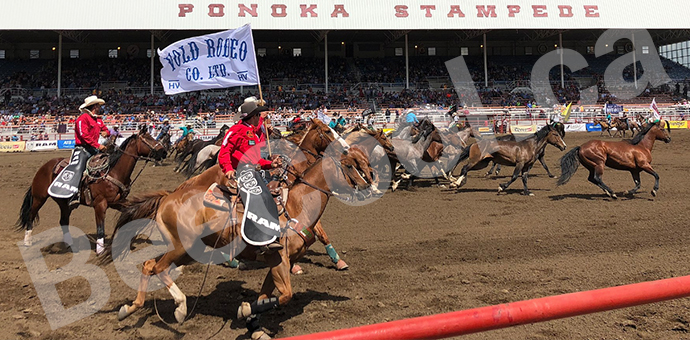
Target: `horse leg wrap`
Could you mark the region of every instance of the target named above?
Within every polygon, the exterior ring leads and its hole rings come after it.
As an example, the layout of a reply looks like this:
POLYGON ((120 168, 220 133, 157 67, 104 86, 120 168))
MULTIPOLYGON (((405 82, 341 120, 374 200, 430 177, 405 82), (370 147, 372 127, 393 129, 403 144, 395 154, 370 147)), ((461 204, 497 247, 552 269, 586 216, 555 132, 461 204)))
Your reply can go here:
POLYGON ((329 244, 325 246, 325 248, 326 250, 333 263, 337 263, 340 259, 340 258, 338 254, 331 244, 329 244))
POLYGON ((24 246, 26 246, 28 247, 32 245, 32 240, 31 238, 32 230, 26 230, 25 233, 24 242, 24 246))
POLYGON ((105 226, 103 225, 98 225, 97 228, 97 239, 104 239, 105 237, 105 226))
POLYGON ((275 308, 279 306, 279 301, 277 297, 273 297, 271 298, 265 299, 258 301, 253 302, 250 304, 251 310, 251 314, 259 314, 270 310, 275 308))
POLYGON ((178 323, 182 324, 186 318, 187 314, 186 296, 181 291, 175 283, 172 284, 168 289, 174 300, 177 307, 175 310, 174 315, 178 323))
POLYGON ((259 321, 259 315, 251 315, 247 318, 246 322, 247 328, 250 333, 253 333, 261 328, 259 321))
POLYGON ((73 240, 69 231, 69 227, 70 226, 66 225, 61 226, 61 227, 63 234, 63 241, 69 246, 71 246, 73 244, 73 240))

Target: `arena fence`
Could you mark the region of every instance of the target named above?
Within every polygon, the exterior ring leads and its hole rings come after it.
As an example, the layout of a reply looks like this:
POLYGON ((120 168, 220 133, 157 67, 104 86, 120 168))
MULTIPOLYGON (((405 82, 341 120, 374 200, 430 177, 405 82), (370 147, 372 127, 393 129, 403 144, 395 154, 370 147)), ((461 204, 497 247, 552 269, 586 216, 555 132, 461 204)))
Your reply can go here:
POLYGON ((305 335, 287 338, 291 340, 314 340, 318 339, 341 340, 360 340, 396 339, 401 340, 424 339, 439 339, 520 325, 545 321, 640 305, 690 296, 690 276, 680 277, 587 291, 547 297, 448 313, 408 319, 347 329, 305 335))

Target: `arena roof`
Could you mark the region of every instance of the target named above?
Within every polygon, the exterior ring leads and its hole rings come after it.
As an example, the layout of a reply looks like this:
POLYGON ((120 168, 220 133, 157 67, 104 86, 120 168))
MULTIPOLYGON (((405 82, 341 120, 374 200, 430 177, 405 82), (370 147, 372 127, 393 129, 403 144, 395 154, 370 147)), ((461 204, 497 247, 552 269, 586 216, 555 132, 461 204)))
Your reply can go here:
POLYGON ((268 1, 246 0, 233 1, 223 0, 128 0, 106 1, 81 0, 57 1, 34 0, 4 1, 0 15, 0 30, 224 30, 250 23, 254 29, 263 30, 413 30, 520 29, 681 29, 689 27, 690 8, 685 0, 650 1, 646 0, 611 1, 595 0, 471 0, 467 1, 447 0, 347 0, 320 0, 316 1, 294 0, 276 0, 268 1))

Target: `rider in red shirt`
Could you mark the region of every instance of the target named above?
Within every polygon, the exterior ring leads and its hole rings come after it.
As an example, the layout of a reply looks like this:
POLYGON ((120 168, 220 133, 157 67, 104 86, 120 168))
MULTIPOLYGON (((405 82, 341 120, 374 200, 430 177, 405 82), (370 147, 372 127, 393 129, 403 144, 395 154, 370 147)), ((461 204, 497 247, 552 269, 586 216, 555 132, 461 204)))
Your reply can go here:
POLYGON ((104 100, 100 99, 95 96, 92 96, 85 99, 85 102, 80 107, 82 115, 78 117, 75 123, 75 144, 82 147, 92 156, 105 148, 104 146, 99 144, 98 141, 99 135, 102 129, 107 129, 103 123, 99 123, 98 113, 100 112, 101 105, 105 103, 104 100))
POLYGON ((260 119, 260 113, 268 109, 263 106, 259 106, 254 102, 242 104, 240 116, 241 121, 231 127, 225 136, 220 150, 218 156, 218 162, 223 172, 232 183, 235 179, 235 170, 242 164, 248 164, 257 165, 264 169, 269 169, 282 166, 280 158, 272 162, 261 158, 260 153, 260 144, 261 140, 257 134, 260 119))
MULTIPOLYGON (((282 159, 279 157, 272 162, 261 158, 260 149, 260 139, 256 131, 261 118, 260 113, 268 109, 263 106, 258 106, 256 101, 246 101, 240 108, 240 121, 231 127, 225 136, 220 150, 218 156, 218 162, 223 172, 229 181, 230 186, 236 187, 236 170, 241 167, 248 165, 257 166, 263 169, 277 168, 282 166, 282 159)), ((273 243, 268 244, 263 251, 275 251, 283 248, 277 238, 273 243)))

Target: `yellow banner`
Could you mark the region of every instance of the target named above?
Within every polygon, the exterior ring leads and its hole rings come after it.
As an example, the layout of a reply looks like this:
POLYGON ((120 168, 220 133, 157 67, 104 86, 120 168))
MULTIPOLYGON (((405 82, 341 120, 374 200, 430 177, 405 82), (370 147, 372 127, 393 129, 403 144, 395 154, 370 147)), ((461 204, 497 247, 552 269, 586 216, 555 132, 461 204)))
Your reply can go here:
POLYGON ((25 149, 25 142, 23 141, 16 141, 14 142, 0 142, 0 152, 23 152, 25 149))
POLYGON ((534 125, 511 125, 510 128, 512 133, 515 134, 523 134, 536 133, 537 129, 536 125, 532 124, 534 125))
POLYGON ((670 128, 673 129, 688 129, 688 121, 669 121, 670 128))
POLYGON ((492 131, 491 128, 487 127, 479 127, 478 130, 480 133, 483 132, 490 132, 492 131))

